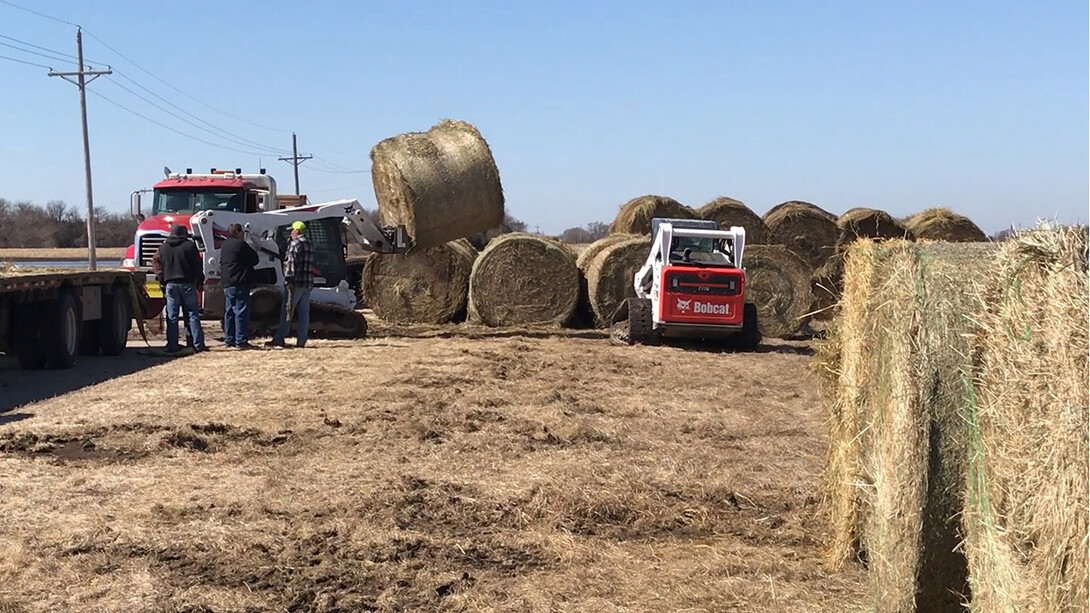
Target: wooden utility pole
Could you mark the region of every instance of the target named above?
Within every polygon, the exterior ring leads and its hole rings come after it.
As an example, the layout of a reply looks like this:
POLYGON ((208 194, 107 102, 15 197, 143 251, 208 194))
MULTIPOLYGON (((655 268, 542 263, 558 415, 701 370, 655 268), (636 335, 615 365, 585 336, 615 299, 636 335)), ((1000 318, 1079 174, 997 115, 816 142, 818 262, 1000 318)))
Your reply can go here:
POLYGON ((91 169, 90 165, 88 129, 85 86, 99 76, 113 74, 111 69, 88 71, 84 67, 81 29, 77 26, 76 40, 78 68, 77 72, 60 72, 50 71, 48 76, 58 76, 76 85, 79 89, 81 112, 84 158, 87 207, 88 265, 90 270, 97 270, 95 223, 94 213, 91 169), (76 80, 69 78, 76 76, 76 80))
POLYGON ((293 132, 292 138, 293 146, 292 150, 294 154, 290 157, 279 157, 279 161, 286 161, 292 164, 294 168, 295 196, 300 194, 298 169, 300 164, 304 161, 312 158, 312 155, 301 156, 298 154, 296 134, 293 132))

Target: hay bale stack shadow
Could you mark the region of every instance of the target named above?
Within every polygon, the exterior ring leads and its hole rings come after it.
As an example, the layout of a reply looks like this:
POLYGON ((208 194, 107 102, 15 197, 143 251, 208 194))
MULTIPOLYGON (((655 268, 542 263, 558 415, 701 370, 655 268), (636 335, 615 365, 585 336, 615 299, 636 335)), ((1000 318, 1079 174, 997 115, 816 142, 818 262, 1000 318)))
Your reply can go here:
POLYGON ((801 257, 815 270, 821 268, 833 252, 838 239, 837 218, 823 209, 807 202, 797 201, 788 201, 775 206, 762 217, 769 231, 770 242, 784 246, 801 257))
POLYGON ((758 325, 762 336, 788 339, 797 337, 809 320, 809 314, 812 302, 811 287, 812 268, 800 257, 781 245, 755 245, 744 248, 743 265, 746 274, 745 293, 747 302, 755 303, 758 313, 758 325))
POLYGON ((564 326, 570 322, 578 304, 580 292, 579 273, 575 263, 575 253, 566 245, 551 238, 523 233, 511 233, 494 238, 474 262, 470 278, 468 305, 468 315, 471 322, 495 326, 564 326))
POLYGON ((361 279, 361 293, 377 317, 392 323, 442 324, 465 318, 470 277, 477 252, 465 239, 425 249, 415 249, 407 254, 375 254, 366 261, 361 279))
POLYGON ((643 265, 650 253, 651 243, 650 237, 634 237, 615 243, 604 248, 586 265, 585 276, 587 287, 587 298, 599 327, 607 327, 616 308, 628 298, 635 297, 634 275, 643 265))
POLYGON ((699 219, 698 214, 692 209, 669 197, 653 195, 645 195, 633 199, 622 205, 609 230, 610 234, 626 234, 649 235, 651 231, 651 223, 654 218, 699 219))
POLYGON ((948 208, 937 207, 927 209, 911 216, 904 220, 905 227, 919 240, 954 242, 987 242, 987 236, 978 226, 967 217, 956 213, 948 208))
POLYGON ((717 222, 720 229, 726 230, 733 226, 740 226, 746 229, 746 244, 766 244, 770 242, 768 227, 760 216, 742 202, 728 197, 718 197, 697 210, 697 214, 703 219, 717 222))
POLYGON ((1090 401, 1088 357, 1088 250, 1086 227, 1033 230, 1001 243, 993 277, 983 297, 985 306, 974 410, 970 415, 969 488, 964 514, 974 611, 1087 611, 1088 595, 1088 516, 1090 475, 1087 466, 1090 401))
POLYGON ((371 149, 372 179, 382 223, 388 225, 404 225, 417 248, 433 247, 501 225, 504 220, 504 198, 498 170, 488 144, 473 125, 463 121, 444 120, 425 133, 408 133, 385 139, 371 149))

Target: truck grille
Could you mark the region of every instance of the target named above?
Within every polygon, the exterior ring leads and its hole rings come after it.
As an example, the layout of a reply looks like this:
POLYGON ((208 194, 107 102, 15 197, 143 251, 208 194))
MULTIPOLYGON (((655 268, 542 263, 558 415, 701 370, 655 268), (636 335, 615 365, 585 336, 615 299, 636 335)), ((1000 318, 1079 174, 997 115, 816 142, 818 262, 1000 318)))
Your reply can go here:
POLYGON ((137 250, 138 248, 139 257, 138 266, 151 268, 152 260, 161 245, 166 241, 167 235, 159 233, 150 233, 139 236, 137 250))

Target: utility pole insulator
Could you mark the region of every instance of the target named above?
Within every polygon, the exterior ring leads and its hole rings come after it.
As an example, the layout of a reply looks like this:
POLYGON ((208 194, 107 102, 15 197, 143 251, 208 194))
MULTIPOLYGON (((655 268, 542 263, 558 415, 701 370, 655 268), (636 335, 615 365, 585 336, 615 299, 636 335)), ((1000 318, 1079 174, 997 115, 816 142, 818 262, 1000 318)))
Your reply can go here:
POLYGON ((293 148, 292 146, 293 155, 290 157, 279 157, 278 160, 289 162, 293 165, 295 186, 295 194, 300 196, 298 168, 302 162, 312 158, 312 155, 307 155, 301 156, 298 154, 296 134, 293 133, 292 138, 293 148))
POLYGON ((74 72, 58 72, 50 70, 47 76, 58 76, 76 85, 79 90, 81 111, 87 207, 88 262, 90 271, 97 270, 95 223, 94 213, 91 169, 90 165, 88 127, 86 103, 86 85, 99 76, 112 74, 112 70, 85 70, 83 58, 82 36, 81 29, 77 26, 76 38, 78 70, 74 72), (75 81, 70 77, 76 77, 75 81))

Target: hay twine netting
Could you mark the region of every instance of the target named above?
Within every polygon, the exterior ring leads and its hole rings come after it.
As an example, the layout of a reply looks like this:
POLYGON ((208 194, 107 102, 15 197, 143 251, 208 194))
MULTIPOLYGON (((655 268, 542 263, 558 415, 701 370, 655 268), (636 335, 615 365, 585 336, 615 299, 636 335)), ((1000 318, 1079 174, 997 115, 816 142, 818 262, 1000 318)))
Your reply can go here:
POLYGON ((368 259, 361 278, 361 292, 377 317, 392 323, 417 323, 440 324, 457 320, 465 314, 471 270, 478 253, 465 239, 425 249, 415 249, 408 254, 377 254, 368 259))
POLYGON ((578 304, 580 292, 579 272, 575 264, 575 253, 566 245, 550 238, 522 233, 511 233, 494 238, 474 262, 470 279, 468 313, 469 321, 494 326, 529 325, 536 326, 563 326, 571 320, 578 304))
POLYGON ((408 133, 385 139, 371 149, 373 185, 382 222, 387 225, 404 225, 418 249, 432 247, 499 226, 504 222, 504 198, 498 170, 487 143, 473 125, 463 121, 444 120, 424 133, 408 133))
POLYGON ((718 197, 697 210, 698 215, 703 219, 717 222, 721 230, 726 230, 733 226, 745 227, 747 244, 765 244, 769 242, 769 231, 763 219, 742 202, 728 197, 718 197))
POLYGON ((650 235, 651 229, 651 223, 654 218, 699 219, 698 214, 692 209, 669 197, 653 195, 645 195, 633 199, 622 205, 609 231, 612 234, 625 234, 650 235))

